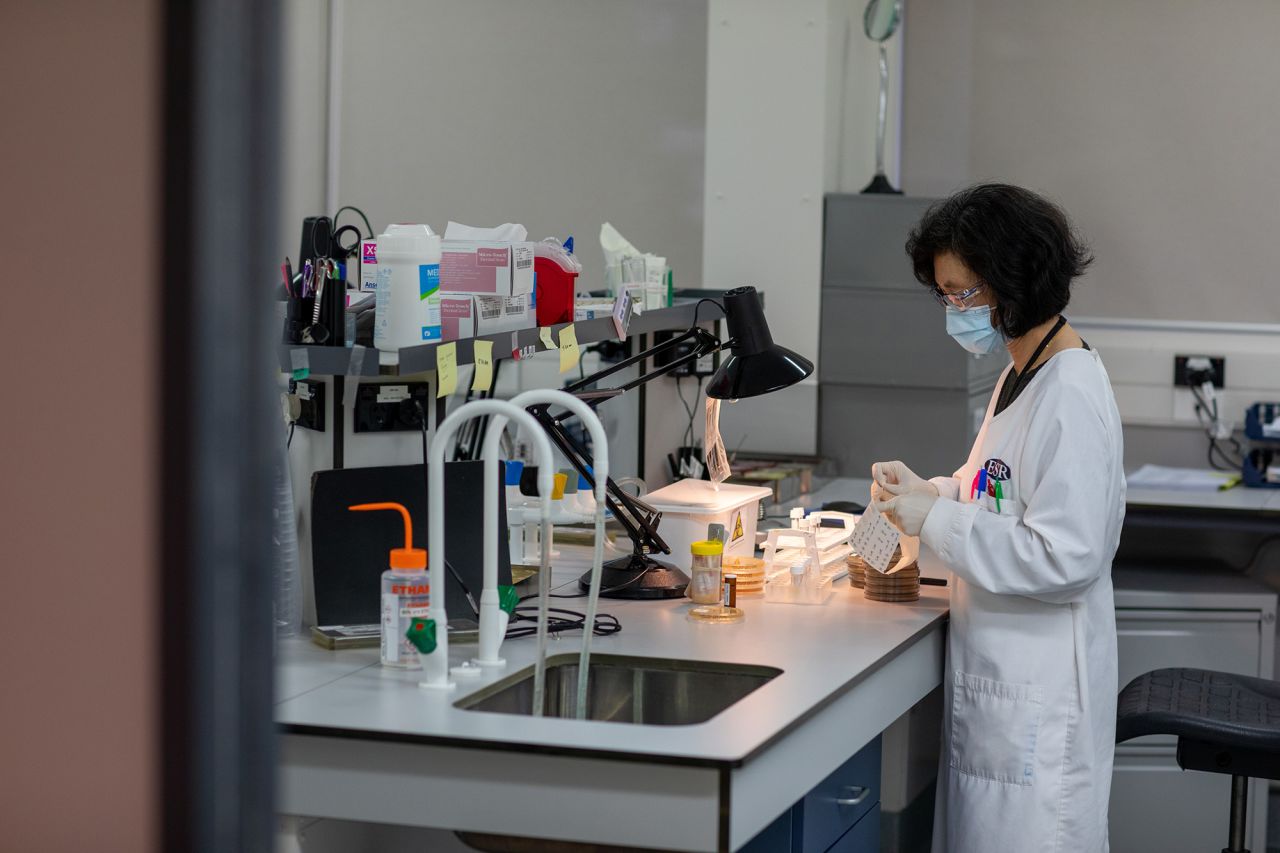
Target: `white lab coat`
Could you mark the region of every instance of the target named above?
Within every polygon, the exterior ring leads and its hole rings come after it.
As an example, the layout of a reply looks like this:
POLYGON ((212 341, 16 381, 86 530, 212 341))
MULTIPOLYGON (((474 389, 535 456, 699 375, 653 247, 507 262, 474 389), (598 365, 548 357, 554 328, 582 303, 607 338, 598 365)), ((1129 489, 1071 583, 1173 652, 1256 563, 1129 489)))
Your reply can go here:
POLYGON ((992 417, 998 386, 967 462, 953 477, 933 479, 941 494, 922 526, 923 561, 935 559, 952 572, 950 627, 946 667, 943 741, 934 829, 933 853, 1076 851, 1106 851, 1117 689, 1116 635, 1111 565, 1119 540, 1125 505, 1121 425, 1108 377, 1096 351, 1071 348, 1051 357, 1007 410, 992 417), (986 492, 971 495, 979 469, 987 469, 986 492), (999 509, 994 492, 1000 482, 999 509))

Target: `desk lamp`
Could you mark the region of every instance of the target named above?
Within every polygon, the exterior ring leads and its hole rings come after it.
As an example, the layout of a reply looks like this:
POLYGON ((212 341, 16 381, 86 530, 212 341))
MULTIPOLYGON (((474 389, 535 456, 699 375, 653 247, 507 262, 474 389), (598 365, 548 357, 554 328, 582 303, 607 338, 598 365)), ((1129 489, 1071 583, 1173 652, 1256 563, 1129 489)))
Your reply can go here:
MULTIPOLYGON (((729 338, 725 342, 697 324, 697 307, 691 327, 683 333, 612 365, 564 388, 594 408, 605 401, 722 349, 731 351, 707 384, 707 397, 732 400, 765 394, 793 385, 813 373, 812 362, 773 342, 758 293, 753 287, 741 287, 723 293, 722 302, 711 299, 701 300, 720 306, 725 314, 729 338), (670 361, 624 384, 607 389, 589 387, 630 366, 669 352, 676 354, 670 361), (687 344, 690 348, 682 353, 676 352, 687 344)), ((612 479, 606 478, 607 505, 633 542, 633 554, 603 564, 601 596, 631 599, 662 599, 683 597, 689 578, 682 570, 649 556, 653 553, 671 554, 670 548, 657 531, 662 514, 642 500, 625 494, 612 479)), ((538 404, 529 409, 572 465, 595 488, 595 478, 582 448, 562 425, 573 414, 550 415, 550 404, 538 404)), ((590 572, 579 578, 582 590, 590 588, 590 572)))

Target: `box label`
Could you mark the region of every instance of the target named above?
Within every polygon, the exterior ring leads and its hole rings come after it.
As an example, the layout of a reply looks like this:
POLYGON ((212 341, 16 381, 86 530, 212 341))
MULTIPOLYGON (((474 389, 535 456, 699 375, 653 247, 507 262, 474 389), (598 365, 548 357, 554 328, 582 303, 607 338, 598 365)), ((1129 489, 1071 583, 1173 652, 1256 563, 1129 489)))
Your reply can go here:
POLYGON ((476 265, 486 267, 506 267, 508 263, 509 252, 504 248, 498 249, 481 247, 476 249, 476 265))
POLYGON ((440 264, 424 264, 419 266, 420 299, 425 300, 439 291, 440 283, 440 264))

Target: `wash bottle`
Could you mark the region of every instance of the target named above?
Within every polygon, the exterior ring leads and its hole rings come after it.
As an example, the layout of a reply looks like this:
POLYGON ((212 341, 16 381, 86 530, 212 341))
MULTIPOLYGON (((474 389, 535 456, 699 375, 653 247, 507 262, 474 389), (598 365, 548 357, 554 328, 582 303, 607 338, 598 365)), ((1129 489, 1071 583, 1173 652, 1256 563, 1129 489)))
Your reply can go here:
POLYGON ((404 522, 404 547, 391 549, 389 555, 389 569, 381 575, 381 662, 383 666, 413 669, 421 668, 419 648, 429 652, 435 643, 413 642, 405 636, 412 626, 419 633, 428 632, 434 637, 434 622, 428 618, 430 595, 427 567, 427 551, 413 547, 411 517, 406 508, 399 503, 385 502, 349 506, 349 511, 399 511, 404 522))

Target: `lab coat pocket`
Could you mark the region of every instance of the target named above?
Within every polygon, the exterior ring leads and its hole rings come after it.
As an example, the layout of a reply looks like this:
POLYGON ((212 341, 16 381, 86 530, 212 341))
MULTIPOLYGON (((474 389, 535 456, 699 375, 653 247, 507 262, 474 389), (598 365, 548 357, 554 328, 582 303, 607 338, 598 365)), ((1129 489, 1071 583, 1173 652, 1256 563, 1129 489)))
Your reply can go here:
POLYGON ((956 671, 952 703, 950 766, 961 773, 1003 783, 1030 786, 1034 782, 1035 753, 1043 702, 1043 688, 1033 685, 1007 683, 956 671))

